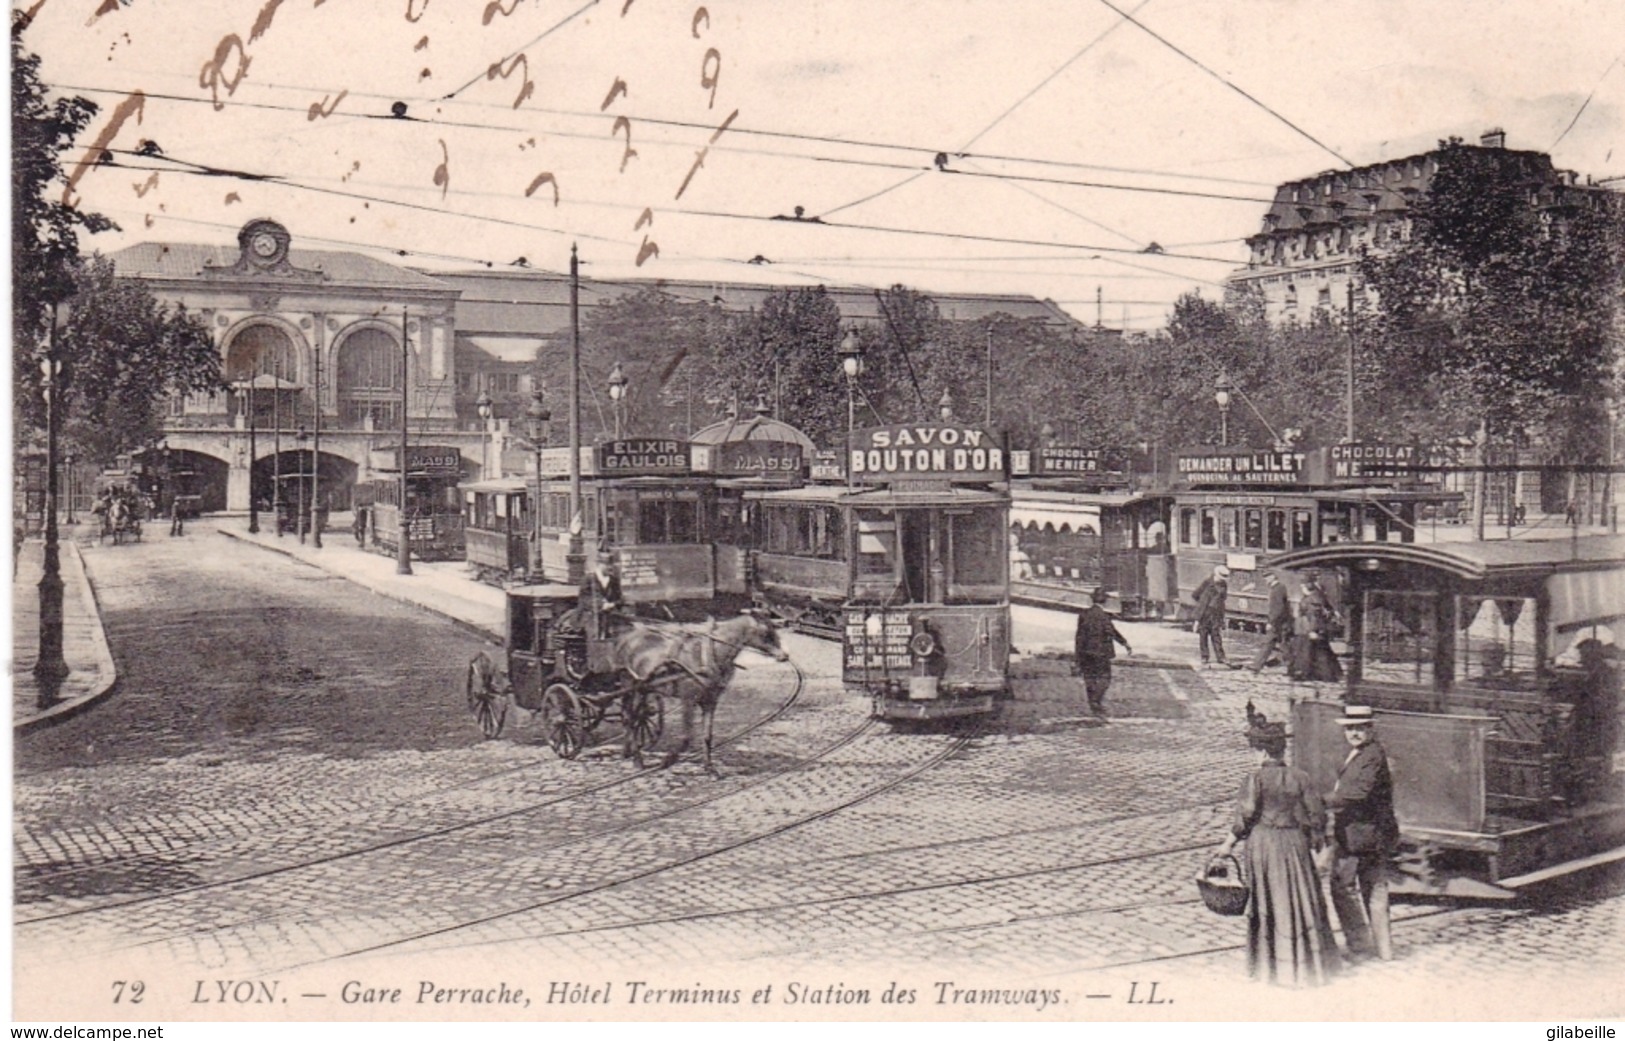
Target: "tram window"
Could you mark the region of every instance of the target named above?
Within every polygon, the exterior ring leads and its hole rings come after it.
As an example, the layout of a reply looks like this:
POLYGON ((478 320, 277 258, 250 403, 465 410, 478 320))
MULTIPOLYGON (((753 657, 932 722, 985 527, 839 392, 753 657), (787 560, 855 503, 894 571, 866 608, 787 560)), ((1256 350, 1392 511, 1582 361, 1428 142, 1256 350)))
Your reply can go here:
POLYGON ((1292 515, 1292 549, 1308 548, 1313 545, 1313 514, 1307 510, 1293 510, 1292 515))
POLYGON ((1225 508, 1220 511, 1221 521, 1221 544, 1226 548, 1239 548, 1237 524, 1237 511, 1233 508, 1225 508))
POLYGON ((1503 689, 1528 689, 1533 687, 1537 669, 1534 600, 1526 598, 1487 598, 1460 596, 1457 603, 1459 632, 1456 644, 1456 674, 1459 680, 1477 686, 1487 686, 1503 689))
POLYGON ((1204 547, 1214 547, 1218 545, 1218 528, 1216 510, 1211 508, 1206 508, 1201 511, 1201 521, 1200 544, 1204 547))
POLYGON ((1264 549, 1263 511, 1256 509, 1249 509, 1244 512, 1243 539, 1243 546, 1248 549, 1259 550, 1264 549))
POLYGON ((895 571, 896 525, 892 517, 877 510, 859 510, 856 515, 858 534, 856 573, 859 577, 892 577, 895 571))
POLYGON ((950 514, 951 569, 948 576, 950 596, 971 596, 983 591, 979 587, 1001 589, 1004 576, 1004 567, 1002 526, 997 511, 985 509, 971 512, 950 514))
POLYGON ((1267 549, 1271 551, 1285 551, 1288 547, 1287 534, 1286 511, 1273 509, 1267 512, 1267 549))
POLYGON ((668 502, 668 541, 675 544, 688 544, 697 542, 699 537, 698 522, 698 505, 696 501, 682 500, 668 502))
POLYGON ((1366 594, 1360 648, 1363 680, 1430 687, 1434 682, 1436 649, 1438 641, 1436 606, 1437 594, 1374 590, 1366 594))
POLYGON ((1181 545, 1195 545, 1196 513, 1195 508, 1181 508, 1179 516, 1179 531, 1178 538, 1181 545))

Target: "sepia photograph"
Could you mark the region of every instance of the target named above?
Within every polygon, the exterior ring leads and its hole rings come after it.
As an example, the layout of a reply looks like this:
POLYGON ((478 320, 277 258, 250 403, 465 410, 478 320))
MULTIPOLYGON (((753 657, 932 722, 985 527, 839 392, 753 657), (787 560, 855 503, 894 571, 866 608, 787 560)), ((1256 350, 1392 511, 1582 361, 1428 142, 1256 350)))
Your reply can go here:
POLYGON ((1625 533, 1625 7, 1610 0, 802 0, 11 0, 11 823, 10 1018, 49 1037, 155 1037, 177 1025, 1001 1022, 1136 1033, 1196 1024, 1515 1023, 1531 1039, 1611 1038, 1625 1015, 1625 533))

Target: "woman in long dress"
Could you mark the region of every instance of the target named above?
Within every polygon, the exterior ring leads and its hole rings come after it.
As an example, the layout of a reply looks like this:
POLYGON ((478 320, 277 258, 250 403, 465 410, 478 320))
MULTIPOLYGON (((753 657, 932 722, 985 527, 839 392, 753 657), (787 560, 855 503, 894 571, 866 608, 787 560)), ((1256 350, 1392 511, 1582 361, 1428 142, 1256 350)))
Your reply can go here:
POLYGON ((1260 765, 1246 776, 1239 793, 1231 833, 1219 848, 1218 855, 1229 856, 1238 841, 1245 840, 1246 876, 1250 891, 1248 914, 1248 976, 1294 987, 1325 984, 1341 965, 1312 854, 1322 845, 1325 826, 1325 808, 1308 775, 1284 762, 1287 739, 1285 725, 1258 720, 1248 730, 1249 743, 1266 753, 1260 765))
POLYGON ((1289 660, 1290 679, 1320 682, 1336 682, 1342 678, 1342 669, 1330 644, 1330 629, 1337 616, 1335 608, 1317 580, 1312 575, 1304 582, 1289 660))

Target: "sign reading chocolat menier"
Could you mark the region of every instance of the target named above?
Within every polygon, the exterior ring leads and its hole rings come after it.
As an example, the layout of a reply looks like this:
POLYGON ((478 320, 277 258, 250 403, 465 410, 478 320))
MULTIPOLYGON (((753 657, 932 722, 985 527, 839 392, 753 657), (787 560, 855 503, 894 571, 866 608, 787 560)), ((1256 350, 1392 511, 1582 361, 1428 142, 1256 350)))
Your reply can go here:
POLYGON ((1006 464, 1003 448, 992 434, 980 428, 950 424, 919 423, 870 428, 854 432, 849 443, 848 461, 854 481, 876 483, 902 479, 993 481, 1004 479, 1006 464))
POLYGON ((1335 444, 1329 447, 1330 479, 1335 482, 1359 482, 1374 479, 1415 479, 1421 476, 1413 468, 1428 463, 1425 449, 1412 445, 1367 442, 1335 444))

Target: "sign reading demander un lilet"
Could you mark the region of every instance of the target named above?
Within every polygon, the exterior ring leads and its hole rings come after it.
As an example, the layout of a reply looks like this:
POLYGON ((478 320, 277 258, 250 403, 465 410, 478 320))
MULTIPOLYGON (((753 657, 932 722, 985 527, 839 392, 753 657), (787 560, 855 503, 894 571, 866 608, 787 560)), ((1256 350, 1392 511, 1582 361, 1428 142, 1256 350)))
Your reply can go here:
POLYGON ((1195 455, 1178 455, 1177 470, 1180 479, 1189 484, 1291 484, 1300 482, 1306 453, 1289 451, 1240 451, 1195 455))
POLYGON ((848 459, 854 481, 864 483, 883 483, 901 479, 977 481, 1002 481, 1005 476, 1005 461, 1003 448, 992 434, 980 428, 962 425, 921 423, 892 425, 855 431, 850 438, 848 459))
POLYGON ((675 439, 642 437, 611 440, 596 446, 596 459, 598 474, 606 476, 614 475, 625 476, 687 474, 692 472, 689 442, 675 439))

